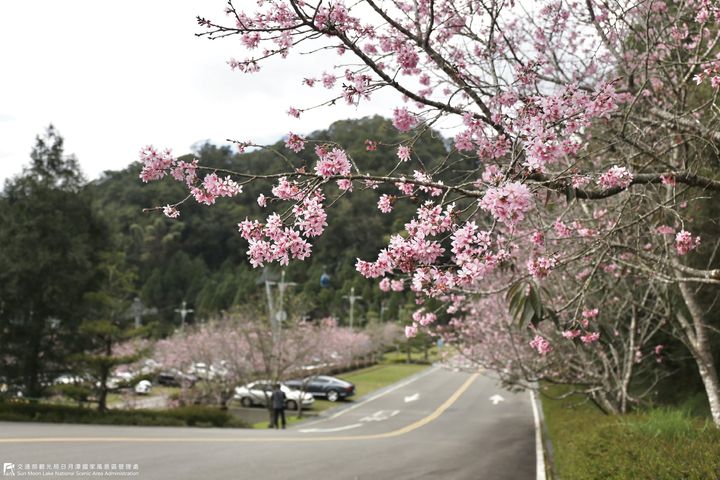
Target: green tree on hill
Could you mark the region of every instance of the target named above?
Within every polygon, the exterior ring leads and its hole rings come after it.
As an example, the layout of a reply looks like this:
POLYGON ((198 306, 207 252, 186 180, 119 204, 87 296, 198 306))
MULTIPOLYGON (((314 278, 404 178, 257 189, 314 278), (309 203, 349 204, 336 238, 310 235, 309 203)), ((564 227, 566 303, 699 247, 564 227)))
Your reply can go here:
POLYGON ((0 197, 0 299, 0 363, 8 377, 19 379, 19 388, 30 397, 38 397, 49 374, 63 368, 65 357, 77 348, 76 332, 82 317, 83 294, 91 289, 96 277, 94 266, 107 238, 107 225, 92 211, 89 194, 82 189, 82 175, 74 158, 64 156, 62 138, 51 125, 44 135, 38 137, 31 156, 32 162, 20 175, 7 182, 0 197))

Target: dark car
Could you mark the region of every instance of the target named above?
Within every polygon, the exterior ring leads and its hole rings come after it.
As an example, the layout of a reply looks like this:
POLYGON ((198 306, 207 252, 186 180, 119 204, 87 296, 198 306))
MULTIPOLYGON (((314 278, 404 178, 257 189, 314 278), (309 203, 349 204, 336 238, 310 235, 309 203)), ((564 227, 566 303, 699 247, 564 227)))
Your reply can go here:
POLYGON ((298 379, 285 382, 286 385, 292 388, 304 391, 311 394, 315 397, 324 398, 332 402, 353 396, 355 393, 355 386, 351 383, 335 377, 319 376, 306 377, 305 379, 298 379))
POLYGON ((186 374, 178 370, 167 370, 158 374, 157 383, 160 385, 180 387, 184 385, 189 386, 193 386, 197 381, 197 376, 186 374))

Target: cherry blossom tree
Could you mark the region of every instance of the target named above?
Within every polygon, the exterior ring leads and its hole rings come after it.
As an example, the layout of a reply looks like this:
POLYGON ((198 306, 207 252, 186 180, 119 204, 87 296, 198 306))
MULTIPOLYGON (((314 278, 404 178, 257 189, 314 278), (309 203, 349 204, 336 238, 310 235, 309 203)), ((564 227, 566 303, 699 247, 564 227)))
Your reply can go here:
MULTIPOLYGON (((585 308, 574 317, 568 314, 557 315, 552 322, 544 322, 524 329, 510 314, 502 297, 490 296, 469 302, 455 297, 452 309, 453 314, 448 325, 430 326, 464 357, 486 369, 495 372, 506 385, 536 389, 536 382, 543 381, 572 386, 570 394, 583 394, 607 413, 625 413, 651 394, 658 381, 670 373, 664 367, 664 360, 668 352, 657 339, 661 330, 665 333, 670 328, 666 306, 652 283, 639 290, 628 287, 638 285, 633 275, 617 275, 613 273, 597 279, 585 293, 585 301, 602 307, 585 308), (607 288, 610 282, 620 282, 625 288, 607 288)), ((557 301, 563 301, 563 296, 550 296, 557 301)))
POLYGON ((236 386, 258 379, 276 382, 305 374, 307 366, 326 365, 335 370, 352 368, 360 358, 367 358, 376 347, 366 333, 339 327, 332 318, 311 323, 291 318, 284 322, 281 328, 273 328, 268 320, 260 315, 236 311, 186 331, 179 331, 170 337, 157 342, 154 349, 153 358, 165 367, 187 372, 198 368, 198 364, 204 364, 202 372, 197 372, 200 378, 195 385, 183 385, 183 397, 186 402, 209 402, 226 407, 232 397, 236 386))
MULTIPOLYGON (((246 56, 228 61, 230 68, 249 74, 262 73, 263 63, 297 53, 337 52, 339 65, 298 80, 298 88, 326 88, 329 99, 322 105, 290 105, 287 114, 300 118, 307 109, 338 103, 372 102, 380 89, 395 93, 394 126, 408 136, 398 145, 380 145, 368 138, 367 149, 392 148, 398 160, 381 171, 368 171, 340 146, 289 133, 285 148, 305 156, 294 162, 280 150, 288 169, 270 175, 214 169, 176 159, 171 152, 148 147, 141 151, 143 181, 158 180, 168 175, 188 186, 188 196, 158 209, 175 219, 186 200, 211 205, 220 197, 238 196, 246 183, 268 179, 275 185, 257 201, 270 212, 265 219, 239 219, 240 235, 247 240, 249 262, 255 266, 306 259, 312 252, 312 240, 323 233, 332 199, 359 189, 378 190, 378 214, 389 212, 400 201, 417 202, 417 213, 374 259, 358 259, 356 268, 362 275, 413 289, 420 302, 456 294, 498 293, 512 287, 528 293, 519 313, 526 319, 543 319, 543 303, 555 304, 558 313, 582 310, 590 280, 566 286, 562 304, 544 298, 538 285, 555 270, 579 263, 591 279, 599 272, 622 268, 644 275, 643 282, 661 285, 683 302, 670 316, 677 321, 705 385, 714 421, 720 426, 720 385, 709 341, 708 317, 694 292, 702 285, 717 293, 720 272, 713 261, 701 267, 692 259, 705 244, 693 229, 689 213, 695 204, 720 191, 716 158, 718 116, 716 102, 720 79, 718 51, 720 9, 710 0, 691 0, 680 4, 658 0, 564 2, 555 0, 532 4, 478 0, 365 0, 353 1, 264 0, 238 10, 230 1, 224 21, 198 18, 203 37, 237 39, 246 56), (413 143, 423 131, 448 128, 455 136, 446 159, 422 159, 413 154, 413 143), (504 284, 493 283, 494 273, 514 264, 516 273, 504 284)), ((407 334, 436 321, 436 312, 419 311, 407 334)), ((540 339, 533 344, 539 351, 549 347, 540 339)), ((239 139, 237 147, 261 146, 239 139)))

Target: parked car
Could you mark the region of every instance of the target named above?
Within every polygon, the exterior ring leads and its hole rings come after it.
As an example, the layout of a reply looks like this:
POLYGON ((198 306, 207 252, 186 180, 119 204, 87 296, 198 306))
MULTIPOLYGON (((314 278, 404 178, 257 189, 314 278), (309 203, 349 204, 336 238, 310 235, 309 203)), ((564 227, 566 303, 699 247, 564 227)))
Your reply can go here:
MULTIPOLYGON (((111 376, 107 378, 105 386, 110 390, 115 390, 119 388, 123 381, 121 377, 111 376)), ((96 381, 95 385, 98 389, 102 386, 100 381, 96 381)))
POLYGON ((195 376, 190 374, 186 374, 176 369, 163 371, 158 374, 157 381, 158 385, 172 386, 179 387, 183 385, 192 386, 197 382, 198 378, 195 376))
POLYGON ((325 398, 332 402, 353 396, 355 393, 355 386, 351 383, 335 377, 319 375, 321 376, 313 376, 302 379, 290 380, 286 382, 286 385, 294 389, 301 390, 319 398, 325 398))
MULTIPOLYGON (((254 405, 259 405, 266 406, 271 397, 273 388, 273 383, 268 381, 257 381, 242 386, 236 387, 234 398, 240 401, 243 407, 250 407, 254 405)), ((296 410, 299 402, 302 408, 310 408, 314 403, 314 397, 310 394, 301 392, 290 388, 285 384, 281 384, 281 390, 285 393, 286 399, 285 405, 288 410, 296 410)))
POLYGON ((80 376, 71 374, 72 373, 67 373, 59 376, 54 379, 53 382, 54 385, 80 384, 86 381, 86 379, 80 376))
POLYGON ((136 384, 134 388, 134 390, 136 394, 145 395, 149 394, 152 388, 152 384, 150 381, 146 380, 142 380, 136 384))

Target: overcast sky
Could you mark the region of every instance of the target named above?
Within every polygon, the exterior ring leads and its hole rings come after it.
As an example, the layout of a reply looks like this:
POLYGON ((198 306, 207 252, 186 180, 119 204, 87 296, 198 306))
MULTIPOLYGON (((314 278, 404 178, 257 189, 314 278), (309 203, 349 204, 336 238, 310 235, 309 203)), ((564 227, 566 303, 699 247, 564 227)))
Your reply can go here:
POLYGON ((320 60, 293 54, 287 61, 278 60, 251 76, 231 71, 226 62, 231 56, 243 59, 245 55, 236 38, 212 41, 194 36, 200 29, 195 22, 196 15, 217 19, 224 19, 225 0, 128 0, 121 2, 78 0, 17 0, 0 2, 0 143, 0 182, 17 173, 28 163, 35 136, 52 122, 65 139, 65 151, 77 155, 84 172, 91 180, 107 169, 120 169, 136 159, 140 148, 147 144, 172 148, 177 155, 189 152, 194 143, 208 139, 218 144, 228 138, 264 143, 274 141, 288 132, 305 133, 328 126, 334 120, 377 113, 388 115, 395 105, 385 101, 355 108, 346 106, 325 108, 306 113, 299 120, 285 115, 289 106, 305 107, 317 103, 329 93, 324 89, 301 87, 300 82, 304 76, 317 76, 340 60, 329 55, 320 60))

